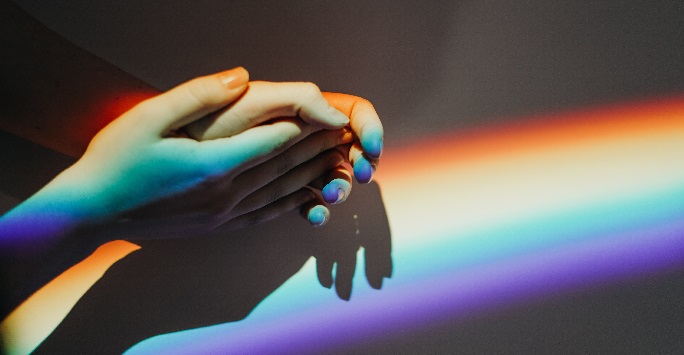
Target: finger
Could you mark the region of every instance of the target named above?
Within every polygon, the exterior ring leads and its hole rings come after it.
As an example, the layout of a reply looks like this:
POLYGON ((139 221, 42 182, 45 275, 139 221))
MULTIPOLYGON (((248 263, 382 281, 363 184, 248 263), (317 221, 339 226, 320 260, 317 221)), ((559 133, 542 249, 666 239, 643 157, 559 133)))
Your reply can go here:
POLYGON ((345 166, 339 166, 330 172, 326 178, 327 184, 321 189, 322 196, 326 203, 331 204, 338 204, 343 202, 347 199, 351 192, 352 184, 352 176, 345 166))
POLYGON ((306 122, 320 128, 327 129, 335 129, 345 127, 349 122, 349 118, 326 101, 318 87, 311 83, 276 83, 255 81, 249 84, 249 88, 243 97, 228 109, 216 115, 202 119, 184 128, 191 136, 198 140, 213 139, 232 136, 275 118, 286 117, 299 117, 306 122))
POLYGON ((317 204, 312 207, 308 208, 308 212, 306 214, 307 219, 309 223, 313 226, 319 227, 325 225, 329 221, 330 217, 330 211, 327 206, 321 204, 317 204))
MULTIPOLYGON (((353 136, 349 130, 341 129, 343 130, 325 130, 316 132, 295 144, 287 150, 260 164, 242 173, 233 180, 234 190, 246 196, 250 194, 296 167, 314 158, 318 155, 332 148, 347 144, 353 140, 353 136)), ((346 150, 342 148, 338 149, 341 153, 346 150)))
POLYGON ((235 215, 241 215, 255 210, 269 204, 278 199, 306 185, 310 182, 323 174, 339 165, 344 159, 341 153, 335 149, 331 149, 302 164, 299 165, 285 174, 269 183, 252 193, 237 204, 231 213, 235 215))
POLYGON ((313 200, 302 206, 300 210, 300 215, 309 222, 309 224, 315 227, 320 227, 325 225, 329 221, 330 217, 330 211, 323 201, 319 190, 314 189, 312 190, 316 195, 316 199, 313 200))
POLYGON ((196 78, 191 80, 140 104, 131 110, 131 116, 135 118, 134 122, 138 130, 140 125, 144 125, 151 131, 164 136, 191 122, 218 110, 240 97, 245 90, 249 79, 249 73, 243 68, 239 67, 230 70, 215 74, 196 78))
POLYGON ((293 193, 281 198, 276 201, 254 211, 242 215, 232 219, 228 222, 220 226, 216 231, 228 231, 262 223, 276 218, 284 214, 299 208, 303 205, 315 199, 316 195, 308 188, 301 188, 293 193))
POLYGON ((377 159, 381 157, 384 141, 384 133, 382 125, 378 115, 373 106, 369 101, 362 98, 350 95, 338 93, 322 93, 328 102, 350 118, 350 126, 354 132, 359 138, 363 152, 371 159, 377 159))
POLYGON ((368 183, 371 181, 374 174, 377 169, 378 160, 374 160, 370 159, 362 152, 362 148, 358 142, 355 142, 351 147, 349 151, 349 158, 351 163, 353 167, 354 175, 358 182, 363 183, 368 183))
POLYGON ((214 175, 219 175, 231 172, 238 174, 247 170, 277 155, 318 130, 317 128, 302 122, 298 119, 283 119, 275 122, 254 127, 232 137, 210 140, 199 143, 195 157, 199 163, 204 164, 207 174, 214 175))

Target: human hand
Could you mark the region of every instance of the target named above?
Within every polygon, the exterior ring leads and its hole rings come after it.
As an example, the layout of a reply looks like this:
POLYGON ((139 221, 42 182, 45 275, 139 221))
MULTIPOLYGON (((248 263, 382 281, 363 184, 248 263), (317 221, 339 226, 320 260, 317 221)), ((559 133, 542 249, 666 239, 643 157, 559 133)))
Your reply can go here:
MULTIPOLYGON (((278 117, 284 111, 290 113, 294 110, 306 120, 309 113, 299 106, 303 102, 309 102, 321 107, 334 108, 342 112, 350 118, 350 127, 358 139, 349 147, 345 158, 353 167, 355 178, 362 183, 370 182, 382 151, 383 139, 383 129, 380 120, 371 103, 360 97, 338 93, 323 93, 312 83, 269 83, 256 81, 251 83, 247 93, 252 95, 250 100, 247 95, 230 107, 219 112, 192 123, 183 128, 188 135, 198 140, 214 139, 222 137, 228 137, 246 127, 244 123, 246 117, 260 116, 266 121, 278 117), (270 97, 273 105, 265 106, 258 98, 270 97), (274 87, 278 89, 270 93, 266 92, 268 87, 274 87), (323 103, 323 97, 329 105, 323 103)), ((322 191, 322 199, 330 204, 342 203, 350 195, 352 179, 345 166, 341 165, 332 170, 328 175, 315 181, 312 185, 322 191)), ((312 224, 320 225, 325 223, 329 217, 329 211, 321 200, 310 203, 306 211, 307 217, 312 224)))
POLYGON ((327 123, 315 118, 327 111, 340 111, 350 118, 350 126, 355 135, 359 138, 350 148, 348 156, 354 167, 354 171, 358 180, 363 183, 369 182, 382 152, 383 140, 383 129, 380 120, 371 103, 363 98, 351 95, 338 93, 322 93, 314 83, 277 83, 254 81, 249 83, 246 95, 229 107, 187 125, 183 129, 189 136, 199 141, 230 137, 247 129, 258 123, 281 117, 300 116, 304 121, 313 124, 327 123))
MULTIPOLYGON (((336 216, 323 228, 311 228, 297 218, 282 218, 270 223, 263 223, 227 237, 222 232, 204 238, 165 240, 135 240, 142 248, 109 268, 106 274, 83 295, 59 326, 38 348, 37 353, 60 353, 123 352, 131 346, 153 335, 242 320, 259 304, 301 269, 312 255, 316 258, 318 278, 326 288, 334 288, 341 299, 348 300, 351 295, 357 252, 360 246, 364 247, 365 273, 368 282, 374 289, 381 289, 383 279, 392 275, 391 237, 389 226, 377 184, 357 185, 355 192, 346 203, 330 207, 336 216), (129 314, 138 314, 144 321, 131 324, 129 314), (120 329, 126 330, 122 336, 112 338, 111 333, 120 329), (105 319, 108 325, 105 330, 99 326, 105 319), (334 264, 338 271, 333 280, 334 264), (75 338, 68 334, 84 334, 75 338)), ((354 292, 365 292, 362 286, 354 292)))
MULTIPOLYGON (((334 107, 346 114, 350 119, 351 127, 357 138, 349 150, 348 159, 353 167, 354 175, 359 182, 364 183, 370 182, 377 168, 383 145, 383 129, 375 109, 369 101, 360 97, 339 93, 322 93, 327 101, 334 107)), ((322 198, 329 204, 336 204, 344 201, 350 194, 352 180, 346 169, 339 167, 331 172, 326 181, 330 181, 322 189, 322 198)), ((326 206, 312 201, 312 207, 308 211, 308 218, 311 222, 313 218, 322 221, 321 225, 329 218, 330 212, 326 206)))
POLYGON ((343 128, 349 121, 344 114, 329 106, 323 98, 314 101, 306 90, 287 105, 283 104, 281 86, 264 84, 263 90, 246 92, 247 72, 239 68, 230 71, 195 79, 140 104, 113 122, 96 135, 82 158, 57 178, 55 183, 73 191, 75 185, 83 199, 74 208, 91 220, 124 215, 126 230, 131 231, 130 226, 142 227, 152 221, 154 236, 168 237, 167 233, 180 233, 209 231, 239 216, 245 221, 277 215, 315 198, 310 191, 302 187, 339 165, 345 159, 336 148, 352 142, 352 134, 343 128), (247 109, 232 125, 231 137, 210 139, 200 142, 178 134, 180 128, 202 117, 218 112, 219 116, 231 112, 233 107, 247 109), (239 98, 227 111, 226 106, 239 98), (160 232, 162 224, 170 228, 160 232), (266 108, 270 113, 257 112, 266 108))

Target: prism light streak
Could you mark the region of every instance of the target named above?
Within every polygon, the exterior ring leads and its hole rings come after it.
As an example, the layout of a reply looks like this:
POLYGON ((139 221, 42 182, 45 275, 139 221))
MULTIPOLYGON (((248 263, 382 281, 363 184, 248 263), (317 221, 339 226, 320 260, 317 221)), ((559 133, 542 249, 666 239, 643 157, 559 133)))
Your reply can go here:
MULTIPOLYGON (((315 280, 315 264, 310 260, 302 270, 262 302, 245 320, 153 337, 134 346, 128 353, 184 353, 207 352, 236 353, 270 351, 289 352, 315 352, 418 329, 423 325, 455 319, 471 313, 600 284, 648 275, 684 265, 684 115, 684 96, 647 102, 633 103, 522 120, 511 126, 490 127, 477 131, 435 137, 384 153, 377 179, 381 185, 393 235, 394 274, 379 292, 368 288, 362 274, 363 263, 358 263, 351 302, 339 301, 330 290, 321 288, 315 280)), ((89 287, 96 279, 82 280, 89 287)))
POLYGON ((402 332, 516 301, 547 295, 564 290, 586 287, 591 284, 644 274, 682 264, 681 256, 684 251, 684 223, 675 224, 656 230, 642 231, 632 234, 606 238, 600 242, 579 243, 568 247, 482 265, 478 267, 443 274, 399 286, 390 286, 382 291, 393 293, 393 298, 376 293, 366 294, 354 305, 340 305, 311 309, 300 309, 298 313, 287 317, 262 319, 247 326, 234 323, 193 331, 188 331, 151 339, 132 348, 128 353, 147 353, 161 351, 165 353, 275 353, 287 351, 295 353, 318 352, 328 347, 344 346, 398 332, 402 332), (653 239, 648 234, 656 232, 663 242, 649 249, 653 239))
POLYGON ((315 352, 414 329, 435 322, 456 318, 468 313, 600 283, 642 276, 684 264, 684 179, 684 99, 670 100, 608 108, 534 120, 519 127, 473 133, 469 136, 444 137, 396 152, 386 151, 380 171, 380 181, 393 233, 395 273, 380 293, 372 291, 356 278, 352 300, 347 304, 336 300, 320 301, 323 293, 313 281, 315 270, 312 262, 267 299, 244 321, 154 337, 134 346, 129 353, 168 352, 177 353, 221 351, 234 353, 272 351, 315 352))
MULTIPOLYGON (((490 242, 469 247, 467 251, 480 256, 476 262, 436 271, 432 274, 410 275, 388 282, 381 292, 374 292, 360 282, 355 283, 355 293, 350 303, 332 302, 337 304, 309 304, 297 302, 297 298, 312 293, 318 298, 326 296, 311 280, 314 276, 313 266, 297 281, 290 280, 279 292, 279 300, 269 298, 244 321, 173 334, 150 339, 131 349, 131 353, 167 352, 174 353, 209 353, 213 352, 254 353, 287 351, 296 352, 317 352, 328 347, 344 346, 401 331, 409 331, 423 325, 446 320, 515 301, 539 297, 575 287, 583 288, 595 283, 646 274, 682 264, 684 248, 684 222, 666 219, 668 224, 659 218, 655 227, 628 232, 620 230, 613 234, 587 235, 584 240, 568 244, 561 248, 541 248, 526 254, 513 257, 490 259, 487 255, 490 242)), ((410 250, 395 253, 395 260, 411 260, 410 250)), ((506 240, 510 235, 495 233, 499 240, 506 240)), ((412 257, 423 259, 430 256, 421 253, 412 257)), ((452 249, 457 242, 443 247, 452 249)))

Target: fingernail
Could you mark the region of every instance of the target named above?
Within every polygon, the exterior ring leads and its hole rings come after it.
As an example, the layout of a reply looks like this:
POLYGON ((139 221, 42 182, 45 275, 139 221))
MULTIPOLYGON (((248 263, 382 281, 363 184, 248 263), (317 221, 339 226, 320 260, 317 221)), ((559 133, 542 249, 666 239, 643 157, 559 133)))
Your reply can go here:
POLYGON ((381 157, 383 146, 383 132, 380 130, 374 130, 369 132, 365 132, 361 138, 361 144, 364 151, 370 158, 377 159, 381 157))
POLYGON ((331 113, 330 116, 330 123, 335 126, 341 128, 349 124, 350 121, 348 117, 343 113, 337 109, 331 106, 330 107, 329 109, 331 113))
POLYGON ((231 90, 236 89, 247 84, 249 80, 249 75, 246 69, 242 67, 237 67, 218 74, 218 78, 225 87, 231 90))
POLYGON ((322 194, 325 201, 330 204, 337 204, 343 202, 348 198, 351 188, 350 183, 343 179, 337 178, 327 184, 322 190, 322 194))
POLYGON ((309 210, 307 217, 309 223, 315 226, 322 226, 328 221, 330 216, 330 212, 328 208, 322 205, 317 205, 309 210))
POLYGON ((367 158, 362 155, 355 161, 354 167, 354 175, 359 183, 367 183, 372 180, 372 176, 375 170, 375 168, 370 162, 367 158))

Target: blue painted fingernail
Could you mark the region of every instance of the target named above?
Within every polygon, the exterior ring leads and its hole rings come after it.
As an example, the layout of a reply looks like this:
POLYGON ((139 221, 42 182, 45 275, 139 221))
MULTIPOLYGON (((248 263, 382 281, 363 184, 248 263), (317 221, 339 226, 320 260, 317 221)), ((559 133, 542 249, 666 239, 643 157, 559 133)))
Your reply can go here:
POLYGON ((322 190, 322 194, 325 201, 330 204, 335 204, 340 203, 345 201, 349 195, 351 188, 350 183, 343 179, 337 178, 327 184, 322 190))
POLYGON ((361 143, 364 153, 368 154, 368 156, 374 159, 377 159, 381 157, 383 146, 383 134, 382 130, 374 130, 369 132, 364 132, 361 138, 361 143))
POLYGON ((307 217, 309 223, 315 226, 321 226, 325 224, 328 220, 330 216, 330 212, 328 208, 322 205, 317 205, 309 210, 307 217))
POLYGON ((362 154, 356 161, 354 165, 354 175, 359 183, 367 183, 371 181, 375 169, 371 163, 362 154))

